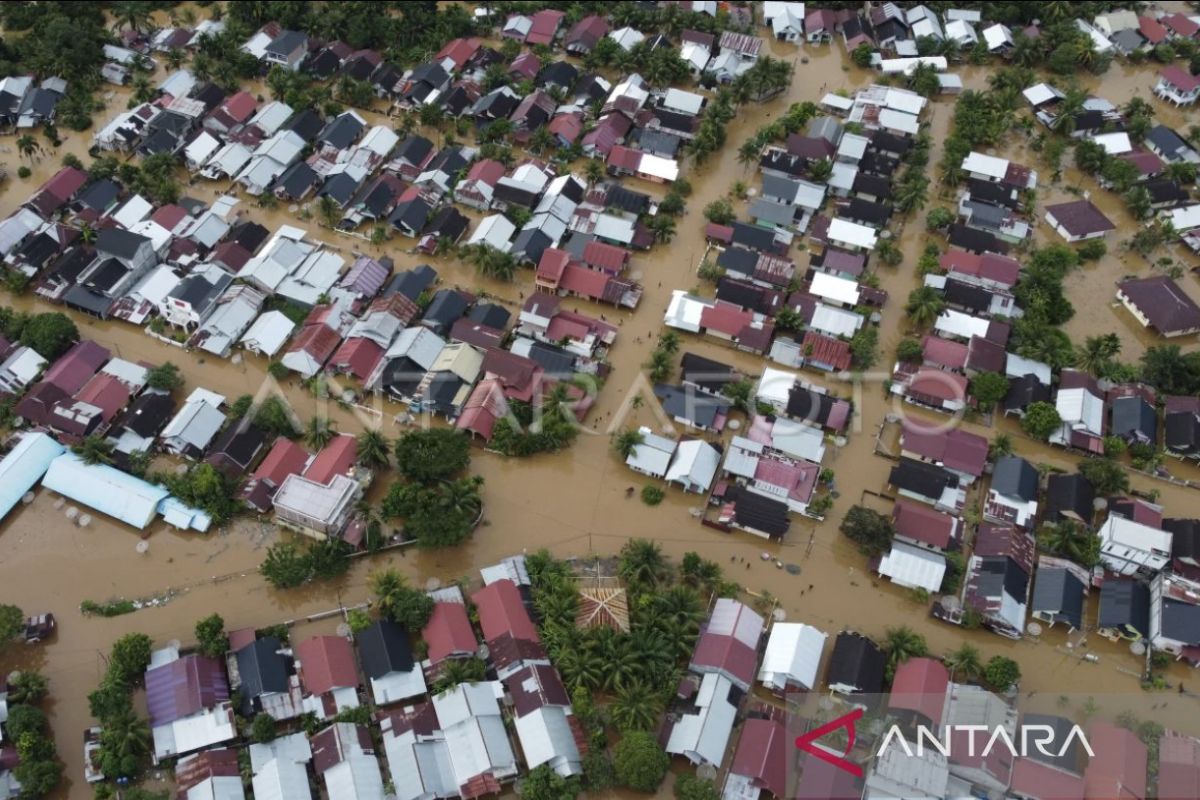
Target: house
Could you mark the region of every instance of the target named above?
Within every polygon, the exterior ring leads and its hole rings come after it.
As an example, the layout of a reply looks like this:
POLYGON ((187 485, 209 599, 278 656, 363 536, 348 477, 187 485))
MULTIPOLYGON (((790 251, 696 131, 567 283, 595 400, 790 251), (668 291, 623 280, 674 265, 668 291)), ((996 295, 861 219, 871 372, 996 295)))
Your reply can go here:
POLYGON ((1040 478, 1037 469, 1027 461, 1017 456, 1006 456, 997 460, 993 469, 992 480, 984 510, 985 518, 998 522, 1008 522, 1026 531, 1034 525, 1038 507, 1038 495, 1040 478))
POLYGON ((1147 798, 1147 770, 1148 754, 1147 747, 1132 730, 1104 721, 1093 720, 1088 727, 1088 740, 1093 753, 1084 772, 1085 791, 1088 797, 1118 797, 1147 798))
POLYGON ((209 269, 201 269, 189 275, 179 282, 160 302, 158 308, 160 316, 169 324, 180 328, 189 333, 195 330, 214 308, 219 297, 223 295, 232 283, 233 277, 213 264, 209 269))
POLYGON ((244 800, 245 795, 242 784, 237 749, 223 748, 196 753, 179 759, 174 768, 176 791, 185 798, 202 797, 223 798, 227 800, 244 800))
POLYGON ((19 440, 0 461, 0 515, 0 519, 4 518, 42 478, 54 460, 67 449, 44 432, 28 432, 20 435, 19 440))
POLYGON ((243 497, 247 504, 262 514, 271 509, 271 499, 287 477, 302 474, 312 456, 300 445, 284 437, 279 437, 255 470, 243 490, 243 497))
POLYGON ((1150 629, 1149 643, 1156 649, 1166 651, 1195 663, 1197 648, 1200 644, 1200 585, 1185 577, 1164 570, 1151 580, 1150 629))
POLYGON ((1130 443, 1138 442, 1156 445, 1158 440, 1158 426, 1157 411, 1154 405, 1144 397, 1137 395, 1115 397, 1111 402, 1110 435, 1119 437, 1130 443))
POLYGON ((939 551, 945 551, 956 548, 961 542, 963 531, 963 523, 961 519, 935 510, 925 505, 904 500, 897 500, 893 507, 892 521, 896 537, 918 547, 939 551))
POLYGON ((771 0, 762 4, 762 19, 764 26, 771 28, 773 34, 777 40, 796 43, 803 40, 804 36, 805 4, 797 2, 779 2, 771 0))
POLYGON ((1177 457, 1195 457, 1200 451, 1200 402, 1196 402, 1194 398, 1166 398, 1164 422, 1164 444, 1167 452, 1177 457))
POLYGON ((1048 224, 1067 241, 1073 243, 1103 237, 1116 227, 1097 207, 1088 200, 1079 200, 1047 205, 1045 209, 1045 217, 1048 224))
POLYGON ((389 620, 379 620, 357 634, 356 639, 363 670, 370 684, 375 705, 382 706, 426 694, 426 685, 421 668, 414 661, 407 631, 389 620))
POLYGON ((252 426, 231 425, 218 435, 204 460, 228 476, 239 479, 247 472, 265 446, 265 435, 258 429, 252 426))
POLYGON ((180 410, 165 427, 160 436, 160 446, 166 452, 197 461, 201 457, 226 421, 225 415, 219 408, 226 402, 224 397, 202 388, 195 388, 180 410))
POLYGON ((964 582, 963 605, 980 613, 984 625, 995 632, 1010 638, 1020 638, 1023 634, 1036 553, 1036 543, 1032 535, 1007 524, 983 522, 978 527, 974 548, 966 569, 964 582))
POLYGON ((664 478, 669 483, 675 483, 686 492, 707 493, 716 474, 722 453, 713 445, 697 438, 682 441, 675 451, 664 478))
POLYGON ((1159 797, 1188 797, 1200 793, 1200 741, 1192 737, 1168 731, 1158 738, 1158 769, 1157 782, 1159 797))
POLYGON ((957 511, 964 501, 965 494, 959 487, 959 479, 951 472, 935 465, 902 457, 897 465, 889 472, 888 485, 894 487, 900 496, 916 500, 952 512, 957 511))
POLYGON ((1096 629, 1103 635, 1113 640, 1122 639, 1137 641, 1149 636, 1150 589, 1146 584, 1136 579, 1107 578, 1102 585, 1096 629))
MULTIPOLYGON (((774 477, 760 481, 756 479, 753 484, 718 484, 711 499, 720 503, 720 511, 716 521, 721 525, 735 528, 765 539, 780 539, 787 534, 790 527, 790 511, 794 508, 804 509, 812 491, 797 490, 794 485, 803 479, 791 480, 793 486, 777 486, 787 480, 774 477)), ((781 462, 771 460, 765 469, 781 462)))
POLYGON ((195 654, 181 656, 174 647, 153 652, 145 677, 146 692, 155 763, 165 758, 188 754, 236 738, 235 712, 230 701, 230 691, 224 670, 217 659, 195 654))
POLYGON ((286 30, 281 30, 277 36, 266 46, 260 59, 270 64, 276 64, 292 71, 298 70, 308 51, 308 36, 301 32, 286 30))
POLYGON ((663 384, 655 384, 654 393, 667 416, 690 429, 718 434, 723 430, 732 404, 705 393, 699 393, 685 386, 674 386, 663 384))
POLYGON ((536 629, 524 604, 521 592, 512 580, 504 578, 492 582, 474 593, 471 599, 477 609, 480 627, 489 649, 489 658, 499 677, 502 681, 526 666, 549 663, 536 629))
POLYGON ((1070 631, 1082 629, 1085 600, 1090 580, 1088 571, 1068 560, 1047 556, 1040 556, 1037 565, 1037 570, 1030 607, 1033 618, 1052 626, 1057 623, 1065 623, 1070 631))
POLYGON ((780 694, 797 689, 808 690, 815 688, 822 655, 827 635, 814 627, 800 623, 775 623, 771 628, 762 664, 758 673, 758 680, 773 692, 780 694))
POLYGON ((436 668, 448 659, 473 658, 478 655, 479 647, 460 593, 456 602, 441 599, 435 600, 432 612, 421 634, 427 648, 427 656, 432 667, 436 668))
POLYGON ((968 485, 983 475, 987 464, 988 444, 986 438, 959 428, 946 430, 932 429, 913 423, 903 423, 901 438, 901 454, 906 457, 929 462, 945 468, 958 476, 960 483, 968 485))
POLYGON ((838 634, 826 671, 825 682, 830 691, 842 695, 877 695, 883 691, 886 665, 886 658, 882 649, 873 641, 864 635, 853 631, 844 630, 838 634))
POLYGON ((236 665, 237 685, 232 687, 240 699, 239 713, 245 718, 252 718, 259 713, 265 713, 277 720, 286 720, 301 714, 300 698, 294 688, 291 673, 292 662, 279 639, 273 636, 263 636, 234 649, 230 657, 236 665))
POLYGON ((12 349, 0 364, 0 392, 6 395, 22 395, 26 386, 32 383, 49 363, 31 348, 20 346, 12 349))
POLYGON ((636 472, 655 478, 664 478, 669 467, 677 445, 676 441, 653 433, 650 428, 643 426, 638 431, 643 441, 634 446, 625 462, 628 467, 636 472))
MULTIPOLYGON (((789 746, 787 730, 780 720, 752 717, 747 719, 743 725, 737 748, 725 779, 724 796, 744 798, 760 798, 765 791, 778 799, 784 797, 787 791, 787 750, 789 746)), ((829 798, 841 795, 829 794, 829 798)))
POLYGON ((63 167, 41 186, 23 205, 44 219, 48 219, 71 202, 88 181, 88 173, 72 167, 63 167))
POLYGON ((1077 448, 1096 454, 1103 453, 1104 415, 1104 400, 1093 380, 1088 376, 1066 369, 1055 400, 1056 409, 1063 422, 1062 428, 1050 435, 1049 442, 1077 448))
POLYGON ((1125 280, 1118 284, 1117 298, 1142 326, 1150 328, 1167 338, 1192 334, 1200 330, 1200 306, 1171 278, 1161 275, 1146 278, 1125 280))
POLYGON ((295 646, 295 662, 300 684, 305 694, 303 704, 305 712, 315 714, 318 719, 331 719, 343 711, 356 708, 360 705, 358 694, 359 679, 350 642, 343 636, 313 636, 295 646))
POLYGON ((1100 542, 1100 560, 1108 570, 1120 575, 1152 575, 1163 569, 1170 563, 1172 550, 1172 533, 1111 513, 1097 532, 1100 542))
POLYGON ((385 790, 370 732, 365 726, 342 722, 334 724, 310 737, 313 769, 317 776, 323 779, 329 800, 384 800, 385 790))
POLYGON ((725 674, 709 673, 697 680, 693 675, 683 680, 690 699, 669 715, 666 728, 666 753, 682 755, 695 765, 708 765, 715 768, 722 763, 744 690, 735 685, 725 674))
POLYGON ((1144 144, 1150 151, 1169 163, 1200 163, 1200 153, 1191 147, 1178 133, 1162 124, 1153 127, 1145 137, 1144 144))
POLYGON ((1090 529, 1095 513, 1095 490, 1091 483, 1080 474, 1051 474, 1047 480, 1046 503, 1044 522, 1057 523, 1069 520, 1077 522, 1090 529))
POLYGON ((888 700, 888 712, 902 721, 925 725, 934 729, 940 728, 946 708, 947 695, 950 685, 950 676, 946 667, 938 660, 926 657, 910 658, 896 667, 888 700))
POLYGON ((570 29, 564 38, 564 48, 569 53, 580 56, 587 55, 609 31, 609 24, 604 17, 597 15, 589 15, 578 22, 570 29))
POLYGON ((757 673, 758 647, 764 625, 762 617, 740 602, 727 598, 718 598, 698 641, 689 664, 689 670, 702 675, 713 673, 725 678, 742 691, 748 690, 757 673))
POLYGON ((110 358, 111 352, 94 342, 86 340, 76 343, 41 375, 41 379, 19 400, 14 409, 15 413, 33 424, 46 424, 55 405, 78 393, 110 358))
POLYGON ((528 665, 504 681, 515 716, 515 726, 527 767, 534 769, 545 764, 563 778, 582 774, 581 744, 577 742, 577 735, 581 730, 572 713, 568 694, 557 672, 551 665, 528 665))
POLYGON ((1020 191, 1036 189, 1038 176, 1036 171, 1005 159, 972 151, 962 162, 961 169, 969 178, 981 181, 1000 184, 1020 191))
POLYGON ((312 310, 280 360, 285 367, 307 378, 316 375, 336 351, 346 331, 346 317, 338 306, 331 305, 322 305, 312 310))

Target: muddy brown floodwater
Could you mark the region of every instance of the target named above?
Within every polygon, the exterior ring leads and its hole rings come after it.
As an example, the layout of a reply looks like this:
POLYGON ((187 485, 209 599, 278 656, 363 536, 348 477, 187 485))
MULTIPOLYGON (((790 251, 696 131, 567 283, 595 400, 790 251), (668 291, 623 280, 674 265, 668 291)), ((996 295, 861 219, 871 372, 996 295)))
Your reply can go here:
MULTIPOLYGON (((647 290, 636 313, 569 301, 566 305, 620 320, 620 337, 611 354, 613 371, 581 437, 566 452, 517 460, 477 451, 472 468, 485 478, 485 523, 468 543, 452 550, 387 554, 358 560, 344 580, 283 593, 270 589, 255 572, 265 548, 282 534, 267 522, 244 518, 226 529, 204 535, 180 534, 159 523, 150 528, 148 553, 135 553, 139 533, 95 514, 87 529, 69 523, 48 492, 14 511, 0 528, 0 598, 32 612, 52 610, 61 622, 58 637, 49 645, 7 650, 0 659, 0 669, 37 668, 51 680, 50 719, 66 771, 61 797, 90 797, 82 776, 81 732, 91 723, 85 699, 101 676, 111 641, 129 631, 145 631, 160 645, 172 639, 191 640, 194 621, 216 610, 231 628, 266 625, 366 600, 368 575, 387 563, 424 584, 427 578, 477 577, 477 569, 516 551, 546 548, 563 557, 615 552, 630 537, 654 538, 674 558, 691 549, 723 565, 742 557, 750 566, 729 571, 747 590, 776 596, 790 619, 811 623, 832 634, 850 627, 878 637, 891 625, 908 624, 925 635, 934 653, 944 653, 966 639, 978 645, 986 657, 1003 652, 1022 663, 1023 691, 1096 695, 1137 691, 1138 661, 1124 649, 1092 636, 1086 645, 1100 663, 1085 663, 1067 652, 1060 629, 1020 642, 939 624, 904 592, 867 574, 864 560, 836 529, 843 512, 866 492, 882 490, 891 463, 873 453, 875 431, 893 407, 880 388, 866 387, 859 406, 858 429, 843 448, 831 448, 826 465, 835 470, 840 498, 825 524, 797 521, 781 545, 701 527, 692 513, 702 500, 672 489, 655 509, 626 497, 626 488, 643 483, 612 453, 606 431, 639 423, 660 426, 647 406, 618 419, 623 403, 648 354, 672 289, 700 287, 695 270, 704 248, 702 208, 741 181, 755 187, 758 177, 736 161, 737 145, 796 101, 817 100, 827 91, 860 87, 874 76, 851 66, 839 47, 794 47, 769 41, 773 55, 796 60, 795 80, 786 96, 744 108, 730 125, 724 152, 686 173, 695 190, 673 242, 637 256, 633 266, 647 290), (81 600, 158 595, 175 591, 169 603, 112 619, 83 618, 77 609, 81 600), (802 567, 799 578, 758 559, 762 552, 802 567)), ((128 359, 179 364, 189 386, 204 386, 230 397, 256 392, 265 380, 265 361, 249 355, 240 364, 181 352, 125 324, 75 316, 83 334, 128 359)), ((1070 278, 1070 295, 1080 312, 1067 328, 1073 338, 1116 328, 1131 358, 1148 343, 1111 304, 1113 280, 1146 265, 1128 265, 1116 254, 1070 278)), ((533 286, 529 272, 510 285, 480 279, 468 265, 444 257, 428 259, 404 250, 397 240, 378 248, 310 226, 313 233, 348 254, 355 250, 391 256, 399 269, 431 261, 445 284, 486 292, 516 307, 533 286)), ((903 301, 916 282, 914 266, 925 243, 923 215, 916 216, 899 235, 903 264, 880 272, 881 285, 891 293, 880 328, 881 368, 905 332, 903 301)), ((8 181, 0 190, 0 213, 7 215, 58 167, 66 151, 87 159, 88 136, 71 132, 63 147, 32 164, 33 178, 8 181)), ((1117 67, 1090 87, 1117 103, 1148 92, 1154 69, 1117 67)), ((281 388, 301 418, 327 413, 344 432, 359 432, 365 423, 352 413, 320 403, 287 380, 281 388)), ((763 360, 730 350, 711 339, 686 337, 682 349, 732 363, 751 375, 761 373, 763 360)), ((1134 488, 1161 491, 1161 500, 1173 514, 1196 507, 1194 491, 1134 475, 1134 488)), ((953 109, 951 99, 931 103, 932 165, 937 165, 953 109)), ((1018 439, 1018 451, 1032 461, 1070 470, 1075 457, 1018 439)), ((267 213, 245 198, 238 210, 270 228, 295 220, 286 208, 267 213)), ((1115 199, 1092 184, 1093 199, 1121 223, 1123 237, 1132 224, 1115 199)), ((386 404, 379 424, 388 436, 398 435, 397 406, 386 404)), ((114 91, 98 123, 126 104, 127 91, 114 91)), ((1180 698, 1163 716, 1196 714, 1195 701, 1180 698)), ((986 88, 986 69, 965 70, 967 88, 986 88)), ((226 185, 198 184, 188 191, 207 201, 226 185)), ((830 378, 808 376, 847 396, 853 389, 830 378)), ((11 138, 2 147, 12 175, 16 160, 11 138)), ((385 474, 371 491, 377 501, 391 479, 385 474)), ((22 309, 46 308, 28 297, 13 301, 22 309)), ((1064 194, 1056 187, 1042 192, 1042 201, 1064 194)), ((1188 678, 1182 669, 1172 668, 1171 681, 1188 678)), ((1060 187, 1082 180, 1068 171, 1060 187)), ((1156 103, 1162 119, 1178 120, 1156 103)), ((1014 156, 1024 151, 1024 141, 1015 141, 1014 156)), ((997 432, 967 423, 989 437, 997 432)))

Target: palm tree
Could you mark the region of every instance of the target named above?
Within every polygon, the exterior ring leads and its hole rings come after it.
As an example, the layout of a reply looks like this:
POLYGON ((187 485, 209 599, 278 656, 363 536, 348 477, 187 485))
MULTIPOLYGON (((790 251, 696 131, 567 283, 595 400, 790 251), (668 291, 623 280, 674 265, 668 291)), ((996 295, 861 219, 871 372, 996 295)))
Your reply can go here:
POLYGON ((332 228, 341 220, 341 209, 336 201, 329 195, 322 195, 318 201, 318 213, 322 221, 327 227, 332 228))
POLYGON ((651 625, 663 633, 677 658, 685 658, 690 654, 706 610, 698 593, 690 587, 679 585, 655 595, 647 614, 651 625))
POLYGON ((667 566, 659 544, 649 539, 632 539, 623 546, 620 553, 619 572, 621 577, 629 583, 652 588, 658 585, 667 575, 667 566))
POLYGON ((530 136, 528 146, 530 150, 540 154, 553 147, 555 142, 554 137, 547 126, 543 126, 536 129, 530 136))
POLYGON ((638 653, 630 646, 628 636, 616 634, 611 628, 603 628, 598 631, 597 641, 605 658, 605 675, 604 686, 606 691, 615 692, 633 683, 642 671, 643 665, 638 653))
POLYGON ((687 585, 698 588, 703 587, 711 589, 720 581, 722 574, 720 567, 714 562, 701 558, 696 552, 688 552, 684 556, 680 566, 681 579, 687 585))
POLYGON ((899 185, 895 201, 898 210, 905 214, 924 208, 928 200, 928 190, 929 180, 919 173, 914 173, 913 177, 906 176, 899 185))
POLYGON ((955 678, 969 681, 977 679, 982 672, 983 667, 980 652, 975 646, 969 643, 963 643, 960 647, 948 654, 943 660, 946 667, 953 673, 955 678))
POLYGON ((657 348, 671 355, 676 354, 679 349, 680 343, 678 334, 673 331, 667 331, 659 335, 657 348))
POLYGON ((568 688, 573 691, 578 688, 594 692, 603 682, 605 666, 602 656, 594 648, 579 646, 577 639, 569 646, 562 646, 556 663, 568 688))
POLYGON ((92 225, 87 222, 83 222, 80 229, 80 238, 83 243, 88 244, 93 244, 97 236, 97 232, 92 225))
POLYGON ((661 695, 642 682, 636 680, 617 692, 609 709, 613 723, 620 731, 651 730, 656 726, 663 710, 661 695))
POLYGON ((737 159, 744 167, 748 169, 759 161, 762 148, 760 144, 754 139, 748 139, 742 143, 738 150, 737 159))
MULTIPOLYGON (((151 735, 148 723, 136 715, 132 708, 127 706, 105 720, 100 739, 102 759, 104 764, 111 765, 119 771, 125 766, 130 767, 130 773, 134 772, 138 764, 150 754, 151 735)), ((132 777, 132 775, 113 774, 106 766, 105 771, 114 778, 132 777)))
POLYGON ((1174 162, 1166 165, 1166 176, 1180 183, 1186 184, 1195 183, 1197 176, 1197 168, 1195 164, 1184 162, 1174 162))
POLYGON ((306 444, 314 450, 320 450, 330 443, 336 434, 328 419, 314 415, 308 422, 304 436, 306 444))
POLYGON ((1077 347, 1075 355, 1075 366, 1096 377, 1103 377, 1111 366, 1114 358, 1121 352, 1121 339, 1114 333, 1087 337, 1084 344, 1077 347))
POLYGON ((404 596, 411 591, 406 578, 395 569, 387 569, 370 575, 370 588, 381 616, 385 618, 390 618, 393 612, 403 601, 404 596))
POLYGON ((389 454, 391 450, 391 445, 387 438, 379 430, 365 430, 357 437, 356 448, 358 461, 371 469, 386 469, 389 465, 389 454))
POLYGON ((654 233, 656 240, 665 243, 669 243, 674 237, 676 230, 676 224, 673 218, 664 214, 657 214, 649 219, 646 224, 649 229, 654 233))
POLYGON ((1095 559, 1090 553, 1094 537, 1092 533, 1073 521, 1064 521, 1056 524, 1044 525, 1038 533, 1038 544, 1044 550, 1061 555, 1071 560, 1086 564, 1095 559))
POLYGON ((117 28, 127 27, 135 31, 141 31, 143 27, 149 23, 151 12, 151 4, 142 0, 125 0, 113 4, 111 11, 113 17, 117 22, 117 28))
POLYGON ((883 648, 887 654, 887 676, 889 680, 893 677, 898 666, 911 658, 922 657, 928 654, 928 649, 924 638, 906 625, 887 629, 883 648))
POLYGON ((270 189, 266 189, 256 197, 257 205, 265 210, 270 211, 278 208, 279 202, 279 198, 270 189))
POLYGON ((656 350, 651 353, 650 359, 644 364, 652 381, 656 383, 664 381, 669 378, 673 367, 673 363, 670 355, 664 351, 660 350, 656 350))
POLYGON ((917 327, 925 327, 932 324, 940 315, 945 307, 945 301, 942 295, 935 289, 929 286, 921 286, 910 293, 905 309, 910 321, 917 327))
POLYGON ((636 447, 644 442, 644 436, 640 431, 632 429, 628 429, 623 431, 615 437, 613 447, 623 459, 628 459, 633 453, 636 447))
POLYGON ((604 178, 605 174, 605 167, 602 161, 595 159, 590 159, 584 166, 584 173, 589 186, 593 186, 604 178))
POLYGON ((15 144, 18 151, 22 157, 32 160, 33 154, 40 150, 40 146, 34 136, 28 134, 24 134, 17 139, 15 144))
POLYGON ((989 456, 993 461, 1006 456, 1012 455, 1013 451, 1013 443, 1011 437, 1005 433, 998 433, 989 445, 989 456))
POLYGON ((483 477, 475 475, 454 480, 443 485, 438 501, 438 507, 447 514, 466 515, 473 518, 478 515, 482 507, 482 499, 479 490, 483 483, 483 477))
POLYGON ((484 679, 486 672, 486 666, 483 661, 477 658, 454 658, 443 661, 439 666, 439 673, 434 685, 434 693, 439 694, 454 688, 460 684, 476 682, 484 679))
POLYGON ((96 433, 87 437, 72 448, 85 464, 91 465, 100 464, 111 464, 113 459, 114 444, 96 433))
POLYGON ((1025 68, 1031 68, 1040 62, 1042 57, 1042 48, 1039 41, 1025 36, 1021 33, 1014 37, 1013 46, 1010 57, 1013 64, 1025 68))
POLYGON ((171 48, 167 53, 165 58, 169 67, 174 70, 178 69, 182 66, 186 59, 186 55, 184 51, 178 48, 171 48))
POLYGON ((821 160, 810 163, 808 167, 808 176, 811 180, 819 183, 823 183, 828 181, 832 175, 833 169, 833 163, 828 159, 821 159, 821 160))

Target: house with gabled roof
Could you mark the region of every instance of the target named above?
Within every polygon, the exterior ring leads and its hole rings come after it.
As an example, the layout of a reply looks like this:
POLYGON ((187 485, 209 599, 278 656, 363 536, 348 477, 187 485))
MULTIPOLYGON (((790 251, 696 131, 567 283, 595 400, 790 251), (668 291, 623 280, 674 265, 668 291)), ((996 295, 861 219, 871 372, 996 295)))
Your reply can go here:
POLYGON ((740 602, 727 598, 718 598, 703 629, 689 664, 689 670, 701 674, 715 673, 726 678, 743 691, 747 690, 757 675, 758 648, 764 625, 762 617, 740 602))
POLYGON ((145 675, 145 683, 155 762, 165 758, 182 755, 236 738, 235 713, 230 702, 229 686, 222 666, 218 660, 195 654, 181 656, 176 648, 166 648, 154 652, 145 675))
POLYGON ((984 625, 995 632, 1010 638, 1018 638, 1023 635, 1036 552, 1036 544, 1031 534, 1007 524, 983 522, 978 527, 974 549, 967 565, 963 594, 963 605, 976 611, 982 616, 984 625))
POLYGON ((1070 631, 1082 629, 1086 597, 1090 583, 1089 573, 1077 564, 1064 559, 1044 555, 1039 557, 1030 608, 1032 617, 1053 627, 1057 623, 1065 623, 1070 631))
POLYGON ((493 582, 474 593, 471 598, 478 611, 480 626, 489 649, 490 659, 497 672, 497 676, 502 680, 529 665, 549 663, 536 629, 524 604, 521 593, 511 580, 503 579, 493 582))

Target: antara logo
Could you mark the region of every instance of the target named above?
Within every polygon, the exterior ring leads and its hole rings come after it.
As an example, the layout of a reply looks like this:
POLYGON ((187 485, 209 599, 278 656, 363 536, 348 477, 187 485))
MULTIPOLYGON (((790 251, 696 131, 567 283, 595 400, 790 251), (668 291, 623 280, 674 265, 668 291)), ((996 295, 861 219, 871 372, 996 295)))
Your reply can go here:
POLYGON ((848 760, 856 742, 856 729, 855 724, 863 715, 862 708, 857 708, 852 711, 799 736, 795 741, 795 746, 811 755, 859 778, 863 776, 862 767, 848 760), (845 729, 848 735, 845 750, 840 756, 818 745, 817 740, 839 729, 845 729))
POLYGON ((957 748, 959 755, 987 757, 998 747, 1007 752, 1014 758, 1032 756, 1038 754, 1050 758, 1059 758, 1067 753, 1073 742, 1078 742, 1091 758, 1095 754, 1083 730, 1077 725, 1073 725, 1061 743, 1056 743, 1056 730, 1050 725, 1028 724, 1020 729, 1015 743, 1006 728, 981 725, 948 725, 941 736, 923 725, 916 728, 915 746, 910 744, 898 726, 894 725, 887 731, 879 747, 878 754, 882 755, 893 744, 910 756, 924 757, 927 746, 946 757, 952 756, 957 748), (964 739, 966 752, 961 752, 964 739), (977 746, 983 741, 982 750, 977 746))

